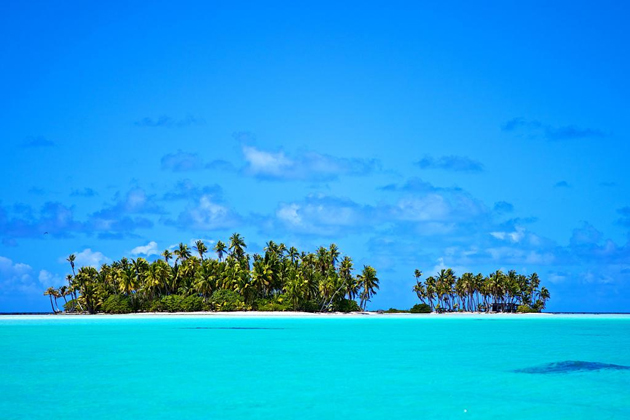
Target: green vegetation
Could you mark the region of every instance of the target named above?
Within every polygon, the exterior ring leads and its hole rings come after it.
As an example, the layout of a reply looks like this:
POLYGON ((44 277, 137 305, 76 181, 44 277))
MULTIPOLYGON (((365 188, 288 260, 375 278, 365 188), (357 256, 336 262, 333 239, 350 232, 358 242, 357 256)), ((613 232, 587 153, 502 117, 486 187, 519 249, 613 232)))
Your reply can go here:
POLYGON ((416 284, 413 289, 421 301, 428 306, 429 311, 444 312, 465 311, 504 312, 539 312, 543 310, 550 297, 548 289, 540 286, 540 280, 536 272, 528 276, 519 274, 512 270, 506 274, 499 270, 487 276, 480 274, 464 273, 461 277, 457 277, 452 269, 443 269, 434 277, 429 277, 423 282, 419 280, 422 274, 419 270, 415 271, 416 284))
POLYGON ((402 310, 394 308, 390 308, 387 310, 383 311, 383 313, 391 314, 400 313, 407 313, 411 312, 408 310, 402 310))
POLYGON ((225 311, 257 310, 266 311, 338 311, 347 312, 363 310, 379 288, 379 280, 375 269, 366 265, 358 275, 354 275, 352 259, 347 256, 340 258, 340 251, 334 243, 327 248, 321 247, 314 253, 299 252, 296 248, 268 242, 262 255, 249 256, 242 236, 234 233, 227 244, 219 241, 215 245, 216 259, 207 257, 208 247, 201 241, 197 241, 193 249, 198 255, 194 255, 189 247, 182 243, 173 252, 165 250, 161 258, 151 263, 143 258, 131 259, 123 258, 110 264, 104 264, 98 270, 92 267, 82 267, 75 271, 75 255, 67 257, 73 273, 67 276, 68 285, 58 289, 50 288, 43 293, 49 297, 53 313, 61 312, 56 300, 63 297, 65 312, 122 313, 156 311, 164 312, 225 311))
POLYGON ((414 305, 409 312, 412 313, 430 313, 432 312, 431 308, 428 304, 424 303, 414 305))

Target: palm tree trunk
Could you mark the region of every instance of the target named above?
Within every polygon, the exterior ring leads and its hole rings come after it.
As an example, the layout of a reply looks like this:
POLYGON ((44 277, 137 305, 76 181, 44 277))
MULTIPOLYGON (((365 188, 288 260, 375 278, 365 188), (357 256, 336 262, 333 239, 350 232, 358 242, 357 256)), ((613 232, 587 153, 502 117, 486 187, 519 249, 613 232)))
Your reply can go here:
POLYGON ((52 299, 52 295, 49 295, 51 306, 51 308, 53 312, 54 313, 56 314, 55 308, 54 308, 52 299))

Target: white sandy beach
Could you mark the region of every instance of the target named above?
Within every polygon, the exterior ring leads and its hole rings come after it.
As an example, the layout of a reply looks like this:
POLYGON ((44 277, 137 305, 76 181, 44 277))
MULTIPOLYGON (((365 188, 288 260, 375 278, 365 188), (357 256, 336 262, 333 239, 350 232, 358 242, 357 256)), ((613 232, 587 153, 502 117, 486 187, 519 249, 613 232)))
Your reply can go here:
POLYGON ((380 313, 373 311, 344 313, 339 312, 316 313, 292 311, 243 311, 223 312, 201 311, 199 312, 149 312, 122 314, 75 314, 71 313, 53 314, 35 314, 31 315, 25 314, 18 315, 8 314, 1 317, 34 317, 57 318, 151 318, 188 317, 201 318, 205 317, 232 318, 361 318, 370 317, 393 318, 468 318, 473 317, 506 318, 539 317, 558 316, 558 314, 548 313, 502 313, 466 312, 418 314, 410 313, 380 313))

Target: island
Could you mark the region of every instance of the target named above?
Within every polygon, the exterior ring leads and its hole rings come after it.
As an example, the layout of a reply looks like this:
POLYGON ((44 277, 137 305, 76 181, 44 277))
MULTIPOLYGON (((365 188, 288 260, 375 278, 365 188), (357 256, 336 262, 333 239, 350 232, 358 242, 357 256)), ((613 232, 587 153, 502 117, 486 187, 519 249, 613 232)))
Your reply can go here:
POLYGON ((354 268, 352 258, 343 255, 335 244, 308 253, 270 241, 265 246, 264 253, 251 256, 246 252, 247 246, 242 235, 234 232, 227 244, 219 240, 214 247, 216 258, 208 257, 208 246, 199 239, 192 248, 182 242, 174 251, 164 250, 161 259, 150 262, 143 258, 129 259, 125 257, 97 269, 88 265, 75 270, 75 254, 67 258, 73 272, 66 277, 68 284, 57 288, 48 288, 43 294, 49 296, 53 313, 106 313, 228 311, 251 311, 355 312, 363 310, 379 288, 379 280, 375 269, 367 264, 358 275, 353 274, 354 268), (64 299, 63 311, 57 304, 59 298, 64 299))
MULTIPOLYGON (((356 312, 365 311, 367 305, 380 287, 376 271, 371 265, 364 265, 360 273, 354 274, 353 260, 348 256, 343 256, 335 243, 308 253, 271 241, 267 242, 262 255, 255 253, 251 256, 246 252, 247 246, 242 235, 234 233, 227 243, 218 240, 213 248, 217 258, 208 257, 209 247, 201 240, 197 240, 192 248, 182 242, 173 251, 166 249, 158 260, 150 262, 143 258, 129 259, 125 257, 99 268, 84 266, 76 270, 74 253, 67 257, 72 273, 66 276, 67 284, 58 288, 49 287, 43 294, 49 297, 53 313, 100 313, 121 314, 143 312, 255 311, 356 312), (58 299, 64 299, 63 310, 59 306, 58 299)), ((415 270, 416 283, 413 290, 421 301, 408 310, 390 309, 381 313, 443 313, 466 312, 505 313, 533 313, 542 311, 550 297, 548 289, 541 286, 538 274, 522 275, 512 270, 506 274, 499 270, 488 275, 465 273, 459 277, 449 267, 421 282, 422 271, 415 270)))

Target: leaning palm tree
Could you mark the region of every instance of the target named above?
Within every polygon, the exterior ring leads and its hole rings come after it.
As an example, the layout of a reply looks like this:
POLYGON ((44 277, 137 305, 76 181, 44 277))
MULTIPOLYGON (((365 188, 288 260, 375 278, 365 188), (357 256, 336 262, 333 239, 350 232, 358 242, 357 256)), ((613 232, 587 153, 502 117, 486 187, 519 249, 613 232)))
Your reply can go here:
POLYGON ((58 290, 60 295, 64 300, 65 303, 64 308, 65 308, 68 302, 66 298, 66 297, 70 292, 67 286, 61 286, 58 290))
POLYGON ((55 295, 56 291, 53 287, 50 287, 43 292, 44 296, 49 296, 50 300, 51 308, 54 314, 55 313, 56 315, 57 312, 53 304, 53 296, 55 295))
POLYGON ((164 259, 164 260, 168 265, 168 261, 171 259, 173 254, 172 254, 170 250, 167 249, 163 251, 162 255, 164 259))
POLYGON ((538 303, 539 302, 540 302, 540 306, 539 304, 540 310, 541 310, 545 309, 547 300, 551 299, 550 298, 550 294, 549 291, 546 287, 542 287, 540 290, 538 303))
POLYGON ((377 289, 379 289, 379 280, 376 271, 373 267, 369 266, 364 266, 362 273, 358 275, 358 279, 363 289, 360 296, 361 298, 361 306, 364 311, 366 307, 367 303, 376 292, 377 289))
POLYGON ((414 285, 413 290, 417 295, 420 300, 424 303, 425 295, 425 289, 421 281, 419 280, 422 275, 422 273, 420 270, 416 269, 414 273, 414 276, 416 280, 416 285, 414 285))
POLYGON ((57 310, 57 312, 62 312, 59 308, 57 300, 58 299, 61 297, 61 294, 59 290, 54 288, 53 289, 53 295, 55 306, 57 310))

